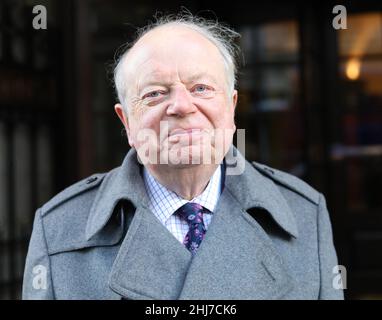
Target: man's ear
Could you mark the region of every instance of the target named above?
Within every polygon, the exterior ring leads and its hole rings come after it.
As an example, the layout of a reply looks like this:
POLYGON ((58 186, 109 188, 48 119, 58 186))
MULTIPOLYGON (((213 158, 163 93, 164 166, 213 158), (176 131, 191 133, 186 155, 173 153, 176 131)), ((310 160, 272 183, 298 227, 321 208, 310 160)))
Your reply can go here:
POLYGON ((233 128, 234 132, 236 131, 235 116, 236 109, 238 98, 238 94, 237 90, 234 90, 232 96, 232 102, 231 100, 233 111, 232 109, 233 119, 233 128))
POLYGON ((128 121, 128 116, 127 116, 123 107, 121 104, 117 103, 114 107, 115 111, 119 118, 125 128, 128 139, 129 144, 133 149, 134 145, 130 132, 130 129, 128 121))
POLYGON ((238 94, 237 90, 235 90, 233 91, 232 100, 232 104, 234 109, 236 108, 238 99, 238 94))

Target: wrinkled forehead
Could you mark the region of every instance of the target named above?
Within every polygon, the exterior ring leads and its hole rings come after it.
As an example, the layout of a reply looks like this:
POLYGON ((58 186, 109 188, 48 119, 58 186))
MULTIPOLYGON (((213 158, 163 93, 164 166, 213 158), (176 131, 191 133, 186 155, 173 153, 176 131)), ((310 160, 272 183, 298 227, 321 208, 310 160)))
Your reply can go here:
POLYGON ((224 81, 226 76, 223 58, 218 49, 213 43, 198 32, 182 26, 163 26, 153 30, 144 35, 132 48, 125 58, 124 65, 125 76, 132 80, 136 78, 149 77, 163 77, 180 76, 189 77, 195 74, 205 73, 215 78, 224 81))

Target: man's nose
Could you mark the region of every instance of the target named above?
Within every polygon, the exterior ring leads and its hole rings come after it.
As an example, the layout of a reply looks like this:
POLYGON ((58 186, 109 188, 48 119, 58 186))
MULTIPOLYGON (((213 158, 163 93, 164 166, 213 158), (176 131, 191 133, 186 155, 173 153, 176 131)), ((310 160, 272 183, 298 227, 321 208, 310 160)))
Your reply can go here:
POLYGON ((183 116, 189 113, 195 112, 196 108, 196 107, 192 102, 192 97, 190 93, 186 88, 182 87, 178 87, 173 90, 171 98, 169 102, 170 103, 167 109, 167 115, 172 115, 183 116))

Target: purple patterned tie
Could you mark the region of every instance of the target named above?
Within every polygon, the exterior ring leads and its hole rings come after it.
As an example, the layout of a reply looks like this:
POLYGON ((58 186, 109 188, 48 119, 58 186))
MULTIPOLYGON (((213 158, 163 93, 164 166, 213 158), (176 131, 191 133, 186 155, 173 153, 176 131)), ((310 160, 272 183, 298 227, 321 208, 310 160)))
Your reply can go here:
POLYGON ((183 243, 190 252, 194 255, 200 245, 200 244, 204 237, 206 231, 203 220, 203 211, 206 210, 204 207, 197 203, 188 202, 177 210, 177 213, 185 220, 186 220, 189 226, 189 230, 185 237, 183 243))

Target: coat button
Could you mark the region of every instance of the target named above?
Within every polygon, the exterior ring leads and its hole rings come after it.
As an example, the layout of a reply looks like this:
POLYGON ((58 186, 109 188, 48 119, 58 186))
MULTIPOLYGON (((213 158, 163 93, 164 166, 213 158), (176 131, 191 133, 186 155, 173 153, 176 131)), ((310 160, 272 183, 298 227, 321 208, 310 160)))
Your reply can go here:
POLYGON ((97 177, 90 177, 92 178, 88 178, 86 182, 86 184, 88 184, 92 183, 97 180, 97 177))

